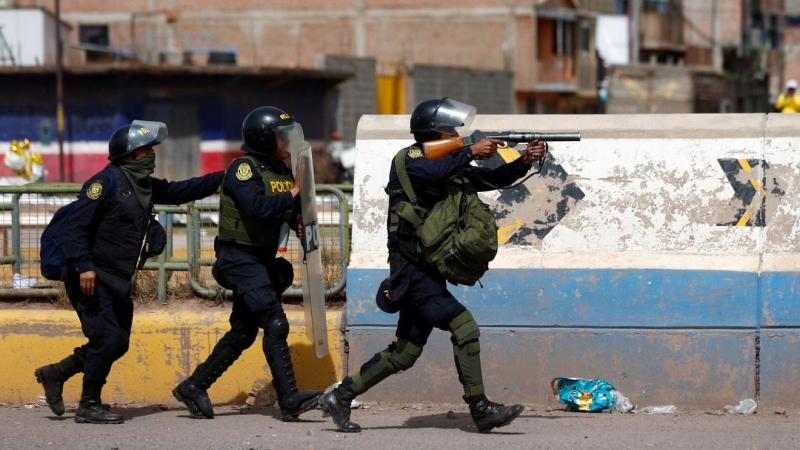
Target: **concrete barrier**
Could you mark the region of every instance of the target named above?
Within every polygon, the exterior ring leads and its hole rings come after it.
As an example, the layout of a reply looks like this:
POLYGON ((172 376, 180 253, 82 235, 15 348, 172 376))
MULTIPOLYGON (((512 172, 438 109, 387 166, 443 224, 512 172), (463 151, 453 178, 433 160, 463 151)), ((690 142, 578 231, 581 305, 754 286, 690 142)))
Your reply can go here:
MULTIPOLYGON (((472 310, 482 329, 482 356, 487 394, 504 402, 555 403, 548 384, 553 377, 604 378, 639 404, 672 404, 688 408, 716 409, 744 398, 757 398, 767 406, 800 406, 800 392, 791 388, 800 373, 800 305, 794 298, 800 264, 800 191, 800 117, 793 115, 727 115, 477 116, 472 129, 534 131, 582 131, 581 143, 551 143, 552 155, 543 172, 516 188, 487 194, 483 198, 499 216, 501 250, 479 287, 451 287, 453 294, 472 310)), ((387 276, 386 227, 387 198, 384 191, 393 154, 412 143, 407 116, 364 116, 358 126, 351 263, 347 272, 349 363, 352 372, 393 339, 397 316, 381 313, 373 302, 379 281, 387 276)), ((437 330, 414 368, 372 389, 363 398, 393 401, 458 401, 461 395, 448 336, 437 330)), ((505 151, 500 157, 511 161, 515 154, 505 151)))
MULTIPOLYGON (((103 392, 103 400, 111 403, 168 404, 179 406, 171 394, 172 389, 190 374, 210 353, 216 343, 228 329, 229 306, 201 312, 147 311, 135 315, 129 352, 114 365, 103 392)), ((34 370, 43 365, 57 361, 71 353, 73 348, 86 342, 74 311, 0 310, 0 338, 3 362, 0 366, 0 402, 23 403, 36 403, 43 390, 34 378, 34 370)), ((303 312, 287 311, 290 325, 289 343, 299 387, 303 389, 322 389, 341 379, 343 371, 343 338, 340 328, 341 312, 328 312, 327 319, 329 354, 321 359, 316 358, 313 347, 305 335, 303 312)), ((208 391, 213 403, 244 403, 252 389, 272 389, 271 375, 261 348, 260 335, 255 344, 243 354, 208 391)), ((81 379, 80 374, 67 382, 64 391, 65 403, 76 403, 80 397, 81 379)))

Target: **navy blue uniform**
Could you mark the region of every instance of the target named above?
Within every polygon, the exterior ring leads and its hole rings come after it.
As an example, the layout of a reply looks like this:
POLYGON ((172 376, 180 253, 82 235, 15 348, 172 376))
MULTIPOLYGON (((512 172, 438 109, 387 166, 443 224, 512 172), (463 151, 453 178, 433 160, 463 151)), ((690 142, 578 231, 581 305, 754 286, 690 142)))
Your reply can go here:
POLYGON ((211 272, 220 285, 233 291, 233 306, 229 321, 231 328, 217 343, 208 358, 196 368, 190 377, 173 390, 173 395, 180 401, 184 402, 195 417, 213 418, 213 409, 206 390, 255 342, 260 327, 264 329, 262 348, 271 372, 283 420, 292 420, 302 413, 314 408, 321 391, 299 391, 288 344, 289 324, 280 301, 281 293, 292 284, 293 268, 289 262, 276 256, 281 227, 286 223, 295 228, 299 220, 300 201, 291 194, 294 184, 291 172, 282 161, 270 161, 260 154, 252 153, 232 163, 226 174, 220 199, 220 230, 217 239, 217 260, 211 272))
MULTIPOLYGON (((133 305, 129 294, 150 212, 144 209, 137 200, 127 178, 121 170, 111 166, 116 175, 117 192, 111 192, 109 177, 100 172, 85 183, 78 197, 75 209, 64 230, 63 245, 68 270, 65 285, 71 304, 78 313, 84 334, 90 341, 74 350, 73 359, 83 370, 85 380, 104 383, 113 363, 127 352, 133 316, 133 305), (88 271, 96 271, 95 294, 90 296, 81 292, 79 275, 88 271)), ((177 205, 206 197, 216 192, 224 175, 222 171, 178 182, 170 182, 152 177, 152 203, 177 205)))
MULTIPOLYGON (((275 245, 268 248, 258 248, 237 245, 231 242, 219 241, 216 265, 216 276, 221 285, 233 290, 233 308, 230 318, 231 330, 223 336, 218 345, 232 347, 239 353, 253 345, 260 328, 266 328, 269 321, 277 316, 286 317, 279 296, 288 286, 277 281, 279 269, 275 265, 278 236, 275 236, 275 245)), ((232 198, 237 208, 241 208, 248 217, 269 221, 279 219, 291 210, 290 227, 295 230, 300 216, 299 195, 295 200, 288 189, 265 196, 265 183, 258 170, 252 170, 250 178, 244 181, 237 178, 240 165, 248 162, 244 159, 239 159, 230 166, 222 183, 223 192, 232 198)), ((274 173, 288 174, 289 170, 282 161, 271 163, 258 154, 249 154, 274 173)))
MULTIPOLYGON (((411 279, 408 302, 400 309, 396 337, 407 340, 420 347, 424 346, 434 327, 445 330, 452 319, 467 310, 449 291, 446 286, 446 280, 436 271, 428 268, 413 259, 417 245, 412 229, 406 233, 398 232, 396 241, 389 241, 390 263, 390 271, 393 273, 401 268, 407 261, 411 262, 411 279)), ((473 159, 471 151, 468 146, 445 157, 438 159, 429 159, 422 156, 416 157, 406 156, 406 170, 421 206, 431 207, 441 198, 441 191, 446 180, 468 166, 473 159)), ((526 174, 530 167, 523 162, 521 158, 493 169, 472 167, 470 179, 479 191, 487 191, 507 186, 526 174)), ((390 173, 389 188, 398 189, 400 185, 395 166, 393 161, 390 173)))

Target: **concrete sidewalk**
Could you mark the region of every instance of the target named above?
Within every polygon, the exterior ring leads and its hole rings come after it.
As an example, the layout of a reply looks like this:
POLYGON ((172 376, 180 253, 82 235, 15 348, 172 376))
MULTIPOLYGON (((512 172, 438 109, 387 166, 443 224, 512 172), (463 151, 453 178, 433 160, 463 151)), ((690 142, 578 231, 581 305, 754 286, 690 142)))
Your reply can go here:
POLYGON ((777 450, 797 449, 800 442, 800 410, 777 415, 774 411, 762 411, 750 416, 720 416, 696 412, 665 416, 634 414, 589 414, 558 411, 548 412, 544 407, 526 411, 510 425, 487 434, 477 433, 465 405, 372 405, 367 409, 354 410, 351 417, 364 428, 360 434, 344 434, 336 431, 330 418, 324 418, 319 410, 302 415, 303 421, 284 423, 277 419, 278 410, 271 408, 249 410, 229 407, 217 407, 215 420, 192 420, 184 409, 165 409, 168 405, 113 410, 128 418, 125 424, 100 426, 73 423, 74 411, 69 410, 63 417, 54 417, 47 407, 0 407, 0 449, 22 449, 47 447, 63 449, 96 448, 143 449, 378 449, 382 450, 407 449, 539 449, 566 450, 583 449, 624 450, 628 449, 777 450))

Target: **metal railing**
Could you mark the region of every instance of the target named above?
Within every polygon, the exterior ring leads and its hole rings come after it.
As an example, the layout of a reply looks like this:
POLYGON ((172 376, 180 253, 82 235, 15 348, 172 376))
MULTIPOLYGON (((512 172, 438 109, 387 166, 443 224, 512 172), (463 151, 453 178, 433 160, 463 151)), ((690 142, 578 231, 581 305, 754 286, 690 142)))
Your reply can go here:
MULTIPOLYGON (((57 296, 59 292, 58 284, 43 278, 39 271, 40 236, 57 209, 73 201, 81 188, 81 184, 31 184, 22 186, 0 186, 0 298, 23 298, 57 296)), ((167 245, 161 255, 146 262, 142 270, 157 272, 157 295, 159 304, 165 303, 167 296, 167 285, 172 272, 186 272, 189 284, 196 295, 216 298, 231 296, 231 292, 220 287, 211 276, 211 267, 214 262, 213 239, 216 235, 219 205, 217 195, 181 206, 156 206, 157 219, 167 231, 167 245)), ((352 195, 352 185, 318 185, 316 190, 318 218, 321 239, 326 295, 336 295, 346 286, 346 268, 349 261, 350 243, 349 215, 351 211, 348 195, 352 195)), ((302 281, 299 269, 303 258, 300 242, 291 234, 287 252, 279 255, 289 260, 295 268, 295 283, 283 294, 291 297, 302 296, 302 281)))

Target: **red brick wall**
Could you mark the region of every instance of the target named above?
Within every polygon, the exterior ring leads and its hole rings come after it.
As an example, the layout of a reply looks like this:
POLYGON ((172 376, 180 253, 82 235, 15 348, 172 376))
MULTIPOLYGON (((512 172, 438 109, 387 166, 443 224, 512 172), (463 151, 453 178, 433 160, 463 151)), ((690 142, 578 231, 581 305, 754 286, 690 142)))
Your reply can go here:
MULTIPOLYGON (((213 35, 216 47, 236 47, 237 64, 243 66, 273 66, 313 68, 318 54, 373 57, 379 61, 448 65, 482 69, 502 70, 510 68, 529 73, 535 56, 532 50, 533 31, 530 21, 537 0, 524 0, 509 8, 507 0, 462 0, 457 4, 444 0, 364 0, 362 10, 357 9, 355 0, 274 0, 266 8, 264 0, 174 0, 168 3, 177 14, 176 22, 168 23, 164 15, 143 15, 154 2, 147 0, 74 0, 61 5, 64 19, 73 23, 109 23, 112 47, 131 47, 130 14, 136 12, 137 47, 143 51, 163 49, 177 53, 184 52, 186 45, 181 36, 197 36, 203 32, 213 35), (156 44, 150 45, 142 36, 156 35, 156 44)), ((53 7, 53 0, 21 0, 20 5, 53 7)), ((522 84, 530 83, 530 74, 522 77, 522 84)), ((204 63, 204 57, 194 57, 195 63, 204 63)))

